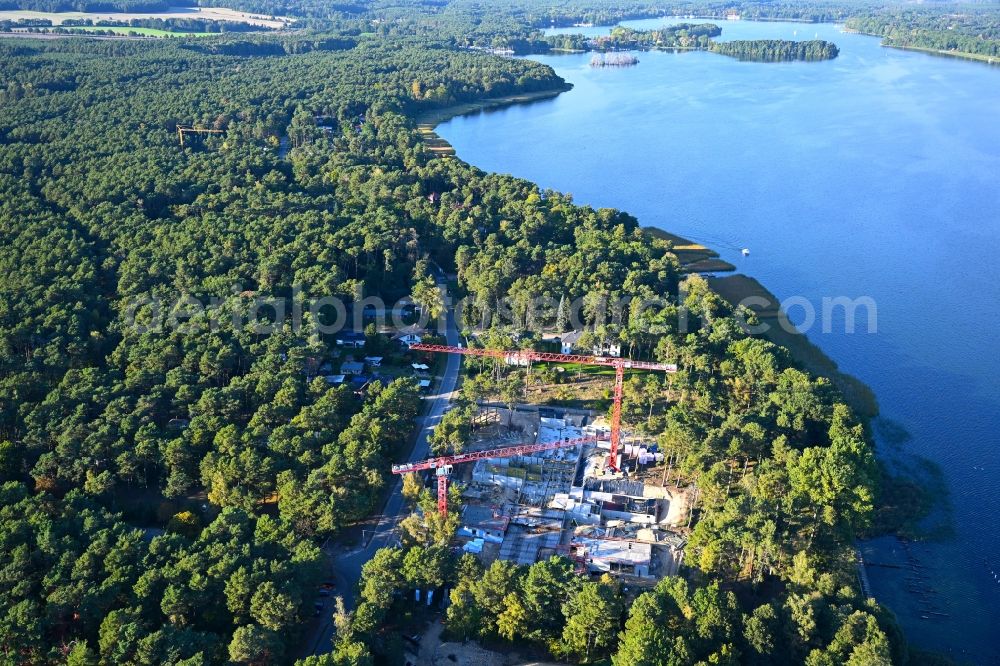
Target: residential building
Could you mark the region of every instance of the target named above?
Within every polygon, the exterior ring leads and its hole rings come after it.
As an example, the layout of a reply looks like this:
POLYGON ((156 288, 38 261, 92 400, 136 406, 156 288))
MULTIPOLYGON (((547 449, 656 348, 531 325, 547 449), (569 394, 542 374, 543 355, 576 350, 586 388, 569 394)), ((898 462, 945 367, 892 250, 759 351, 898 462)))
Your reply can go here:
POLYGON ((337 345, 349 348, 363 348, 366 342, 364 334, 358 332, 345 330, 338 333, 335 340, 337 345))
POLYGON ((344 375, 361 375, 364 371, 364 363, 357 361, 346 361, 341 364, 341 373, 344 375))
POLYGON ((573 354, 575 353, 574 349, 583 332, 584 331, 575 330, 559 335, 561 352, 563 354, 573 354))

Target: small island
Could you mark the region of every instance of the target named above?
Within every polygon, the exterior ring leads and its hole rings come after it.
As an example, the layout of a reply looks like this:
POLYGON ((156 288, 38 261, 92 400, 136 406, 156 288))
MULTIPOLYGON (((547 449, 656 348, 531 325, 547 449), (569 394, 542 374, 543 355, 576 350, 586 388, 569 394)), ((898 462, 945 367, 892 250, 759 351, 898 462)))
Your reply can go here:
POLYGON ((639 59, 635 55, 620 53, 613 53, 611 54, 595 54, 591 59, 589 63, 591 67, 624 67, 633 66, 639 63, 639 59))
MULTIPOLYGON (((553 35, 547 38, 547 45, 551 50, 613 52, 628 50, 698 50, 709 51, 752 62, 818 61, 836 58, 839 54, 839 49, 834 43, 822 40, 794 41, 776 39, 742 40, 719 42, 714 39, 722 34, 722 29, 714 23, 682 23, 653 30, 638 30, 622 26, 614 26, 608 35, 591 38, 580 35, 553 35)), ((596 67, 633 65, 639 61, 629 62, 608 61, 595 56, 590 65, 596 67)))
POLYGON ((816 61, 835 59, 840 52, 836 44, 823 40, 794 41, 773 39, 763 40, 740 40, 725 42, 713 42, 710 48, 713 52, 737 58, 743 61, 763 62, 816 61))

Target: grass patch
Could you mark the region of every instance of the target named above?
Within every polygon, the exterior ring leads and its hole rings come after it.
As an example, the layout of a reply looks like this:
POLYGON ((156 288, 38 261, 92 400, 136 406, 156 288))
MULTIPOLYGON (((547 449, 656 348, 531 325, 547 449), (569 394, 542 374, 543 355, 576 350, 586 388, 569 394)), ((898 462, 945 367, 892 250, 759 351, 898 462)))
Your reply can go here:
POLYGON ((678 258, 684 271, 689 273, 710 272, 727 272, 735 270, 735 266, 719 258, 718 253, 708 247, 672 233, 653 227, 644 227, 643 231, 651 237, 671 243, 673 252, 678 258))
MULTIPOLYGON (((585 364, 581 363, 568 363, 554 362, 548 363, 540 361, 536 365, 545 365, 557 368, 564 368, 566 372, 560 373, 564 376, 569 377, 579 374, 590 376, 603 376, 614 377, 616 370, 612 367, 585 364)), ((625 369, 623 374, 626 379, 634 376, 638 376, 656 372, 651 370, 625 369)))
POLYGON ((551 363, 550 366, 564 369, 564 375, 568 376, 580 374, 591 376, 614 376, 615 372, 614 368, 603 366, 596 366, 579 363, 551 363))

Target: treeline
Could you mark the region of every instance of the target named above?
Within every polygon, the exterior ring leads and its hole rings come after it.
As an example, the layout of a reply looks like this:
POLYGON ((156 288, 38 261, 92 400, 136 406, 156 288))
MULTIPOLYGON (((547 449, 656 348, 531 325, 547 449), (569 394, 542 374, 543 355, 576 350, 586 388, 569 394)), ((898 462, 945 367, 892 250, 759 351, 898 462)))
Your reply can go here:
POLYGON ((187 48, 199 50, 205 53, 238 56, 273 56, 303 54, 315 51, 340 51, 350 49, 357 45, 357 40, 350 37, 329 37, 302 35, 295 35, 278 39, 271 39, 267 37, 248 37, 205 43, 189 44, 187 48))
POLYGON ((184 17, 180 18, 134 18, 126 20, 65 19, 59 26, 67 28, 76 27, 116 27, 147 28, 175 32, 210 33, 267 31, 272 29, 266 26, 230 21, 221 21, 206 19, 184 17))
POLYGON ((369 9, 372 3, 363 0, 330 2, 323 0, 197 0, 194 4, 205 7, 227 8, 239 11, 265 16, 287 16, 313 18, 330 18, 346 16, 355 16, 363 14, 369 9))
MULTIPOLYGON (((424 20, 442 24, 459 21, 475 31, 479 22, 494 26, 506 24, 522 29, 526 28, 571 27, 578 24, 613 25, 625 20, 660 18, 665 16, 694 17, 701 19, 724 19, 729 12, 736 11, 745 19, 784 19, 813 22, 840 21, 855 13, 873 8, 876 4, 864 1, 781 2, 694 0, 615 0, 611 2, 596 0, 500 0, 487 6, 473 0, 453 0, 446 2, 411 3, 409 16, 425 14, 424 20)), ((390 11, 379 2, 371 2, 368 6, 372 13, 377 15, 390 11)))
POLYGON ((740 40, 724 42, 717 42, 712 39, 722 34, 722 29, 714 24, 694 24, 683 23, 655 30, 641 31, 622 26, 613 27, 609 35, 595 38, 586 38, 581 35, 554 35, 546 38, 547 45, 554 49, 592 51, 608 51, 665 48, 702 49, 748 61, 767 62, 796 61, 815 61, 836 58, 840 51, 835 44, 820 40, 801 41, 771 40, 740 40))
POLYGON ((22 9, 40 11, 124 11, 162 12, 174 6, 199 6, 224 7, 265 16, 288 16, 322 18, 365 15, 392 20, 398 18, 420 21, 432 16, 434 21, 471 18, 488 21, 490 14, 512 18, 510 26, 529 27, 568 26, 578 23, 613 25, 623 20, 660 17, 666 15, 724 19, 728 11, 735 10, 747 19, 774 19, 781 18, 817 22, 837 21, 874 4, 851 2, 769 3, 752 1, 722 2, 714 0, 697 1, 659 0, 619 0, 609 3, 592 0, 546 0, 539 2, 520 0, 498 0, 487 7, 472 0, 351 0, 330 3, 317 0, 209 0, 166 2, 159 0, 0 0, 0 9, 22 9))
POLYGON ((621 21, 669 16, 724 19, 729 12, 736 11, 746 20, 768 20, 783 19, 812 22, 827 22, 840 21, 859 10, 874 6, 874 3, 825 1, 803 3, 793 2, 762 2, 751 0, 738 0, 734 2, 721 2, 713 0, 665 0, 659 1, 637 0, 616 0, 612 2, 602 2, 598 0, 545 0, 541 2, 528 2, 524 0, 509 0, 499 3, 499 7, 508 7, 533 25, 539 27, 568 27, 581 23, 597 25, 613 25, 621 21))
POLYGON ((723 42, 714 42, 711 47, 712 52, 737 58, 744 61, 764 62, 811 61, 829 60, 838 57, 839 49, 835 44, 822 40, 795 41, 767 39, 769 40, 739 40, 723 42))
POLYGON ((885 46, 909 47, 956 52, 989 57, 1000 57, 1000 11, 983 8, 970 7, 959 13, 940 10, 884 10, 850 18, 845 23, 845 28, 866 34, 882 37, 885 46))
POLYGON ((171 7, 186 6, 191 6, 195 4, 189 0, 44 0, 0 0, 0 10, 26 10, 44 12, 162 12, 169 10, 171 7))

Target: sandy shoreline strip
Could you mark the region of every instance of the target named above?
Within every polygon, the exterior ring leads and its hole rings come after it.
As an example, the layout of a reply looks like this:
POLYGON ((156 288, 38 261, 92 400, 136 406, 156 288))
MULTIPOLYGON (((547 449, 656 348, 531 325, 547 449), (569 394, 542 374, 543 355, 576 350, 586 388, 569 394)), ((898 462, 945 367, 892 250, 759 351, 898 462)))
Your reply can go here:
POLYGON ((425 111, 415 117, 418 132, 422 135, 423 140, 430 151, 441 156, 455 156, 455 150, 448 142, 437 134, 436 127, 440 124, 455 117, 517 104, 521 104, 555 97, 562 93, 572 89, 571 83, 564 86, 538 91, 485 99, 473 102, 425 111))

